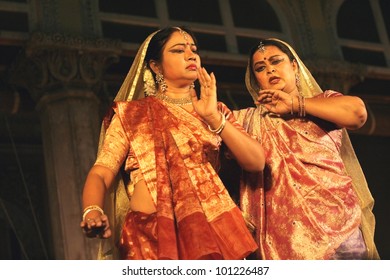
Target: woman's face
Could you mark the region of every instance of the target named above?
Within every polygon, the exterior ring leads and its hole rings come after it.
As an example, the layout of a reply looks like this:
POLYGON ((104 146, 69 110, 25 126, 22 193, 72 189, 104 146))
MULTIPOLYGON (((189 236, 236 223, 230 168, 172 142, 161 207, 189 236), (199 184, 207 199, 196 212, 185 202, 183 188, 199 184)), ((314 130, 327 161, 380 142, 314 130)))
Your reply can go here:
POLYGON ((296 61, 291 62, 286 54, 277 47, 272 45, 268 45, 270 46, 266 46, 264 51, 258 50, 253 55, 252 70, 261 89, 274 89, 281 90, 288 93, 292 93, 296 88, 296 83, 295 74, 298 69, 296 61))
POLYGON ((187 87, 197 79, 197 69, 200 68, 200 58, 197 51, 197 47, 189 34, 177 31, 173 33, 165 45, 162 54, 162 59, 160 69, 169 88, 169 84, 173 87, 187 87))

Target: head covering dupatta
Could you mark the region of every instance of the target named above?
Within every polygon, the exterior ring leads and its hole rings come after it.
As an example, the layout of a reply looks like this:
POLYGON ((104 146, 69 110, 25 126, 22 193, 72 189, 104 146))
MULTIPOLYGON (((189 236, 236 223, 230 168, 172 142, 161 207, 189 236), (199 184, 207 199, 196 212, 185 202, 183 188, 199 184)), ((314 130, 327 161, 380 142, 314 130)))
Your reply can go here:
MULTIPOLYGON (((118 251, 116 245, 118 244, 124 219, 129 209, 129 201, 126 189, 126 182, 122 177, 119 173, 114 184, 106 194, 105 203, 105 212, 108 216, 113 234, 110 238, 101 240, 97 258, 100 259, 119 259, 118 251)), ((131 67, 122 84, 113 102, 135 100, 145 97, 145 93, 150 92, 155 90, 154 80, 149 68, 146 65, 145 57, 150 41, 158 31, 158 30, 148 36, 139 48, 131 67)), ((101 129, 98 148, 98 154, 102 148, 107 128, 111 120, 111 114, 108 114, 101 125, 101 129)))
MULTIPOLYGON (((342 144, 340 153, 348 174, 352 179, 354 189, 358 196, 362 212, 361 227, 368 251, 368 259, 380 259, 374 240, 375 226, 375 218, 373 212, 374 200, 369 189, 363 172, 355 153, 347 131, 344 127, 343 132, 342 144)), ((302 95, 307 98, 313 97, 323 92, 322 90, 310 72, 292 47, 287 43, 281 40, 274 38, 269 38, 266 40, 272 40, 283 44, 290 50, 298 64, 301 89, 302 95)), ((247 89, 255 101, 257 100, 259 88, 256 79, 253 74, 250 63, 251 59, 248 59, 248 64, 246 69, 245 82, 247 89)), ((248 195, 248 193, 244 191, 244 195, 248 195)), ((244 197, 243 199, 249 200, 244 197)))

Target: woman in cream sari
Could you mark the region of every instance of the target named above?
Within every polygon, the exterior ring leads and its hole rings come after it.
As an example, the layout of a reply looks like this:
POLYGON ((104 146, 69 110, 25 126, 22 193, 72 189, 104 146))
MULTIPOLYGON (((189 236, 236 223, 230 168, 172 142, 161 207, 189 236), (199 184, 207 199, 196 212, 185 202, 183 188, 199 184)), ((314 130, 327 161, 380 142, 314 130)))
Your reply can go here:
POLYGON ((256 226, 256 239, 260 248, 257 258, 268 259, 379 259, 374 242, 374 232, 375 220, 372 212, 373 200, 345 129, 357 129, 365 123, 367 116, 364 104, 358 97, 346 96, 332 90, 327 90, 323 92, 293 49, 285 42, 273 38, 262 41, 251 51, 246 73, 246 86, 258 107, 234 111, 236 118, 250 134, 254 135, 263 146, 266 159, 266 167, 261 176, 245 173, 243 177, 240 192, 240 203, 242 211, 256 226))
POLYGON ((101 237, 104 241, 101 247, 100 258, 142 259, 242 259, 258 248, 247 227, 241 212, 232 200, 217 174, 221 144, 226 145, 230 153, 244 169, 251 172, 263 170, 264 162, 257 158, 264 158, 261 145, 247 134, 236 122, 232 113, 224 104, 217 102, 215 76, 201 67, 195 38, 189 30, 176 27, 169 27, 151 34, 141 46, 129 72, 115 99, 113 109, 114 115, 107 118, 103 125, 98 157, 86 180, 83 192, 84 210, 81 225, 87 237, 101 237), (200 99, 195 91, 193 82, 198 79, 200 84, 200 99))

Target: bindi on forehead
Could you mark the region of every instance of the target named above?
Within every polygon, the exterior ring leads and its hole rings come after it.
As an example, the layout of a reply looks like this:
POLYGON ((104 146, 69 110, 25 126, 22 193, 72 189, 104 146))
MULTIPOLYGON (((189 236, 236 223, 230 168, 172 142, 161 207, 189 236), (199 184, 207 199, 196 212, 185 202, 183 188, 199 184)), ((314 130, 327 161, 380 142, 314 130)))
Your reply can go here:
POLYGON ((284 53, 280 53, 280 52, 269 49, 269 51, 267 48, 267 50, 265 53, 257 52, 254 54, 254 58, 258 60, 259 61, 271 61, 278 58, 284 57, 284 53))
POLYGON ((258 53, 254 55, 254 59, 258 61, 266 61, 270 59, 270 58, 265 55, 267 54, 262 54, 258 53))

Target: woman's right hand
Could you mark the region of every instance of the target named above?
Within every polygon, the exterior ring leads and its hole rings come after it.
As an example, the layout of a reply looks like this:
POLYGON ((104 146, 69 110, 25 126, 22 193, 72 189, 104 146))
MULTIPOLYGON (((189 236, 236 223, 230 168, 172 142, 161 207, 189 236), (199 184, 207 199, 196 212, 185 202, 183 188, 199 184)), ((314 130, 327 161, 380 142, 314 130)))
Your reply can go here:
POLYGON ((91 238, 108 238, 112 235, 108 218, 107 216, 101 208, 104 204, 105 191, 114 182, 115 175, 109 168, 98 165, 94 165, 89 172, 83 190, 83 204, 84 208, 83 217, 80 225, 85 235, 91 238), (90 208, 88 213, 85 212, 86 208, 90 208))
POLYGON ((92 238, 101 238, 105 239, 111 237, 112 233, 107 215, 103 214, 104 215, 97 216, 93 218, 87 216, 84 221, 83 220, 80 224, 81 229, 82 227, 83 232, 87 237, 92 238))
POLYGON ((259 91, 259 95, 257 100, 258 101, 254 103, 257 105, 261 104, 265 106, 270 112, 278 114, 290 114, 293 110, 293 103, 298 104, 297 97, 280 90, 266 89, 259 91))

